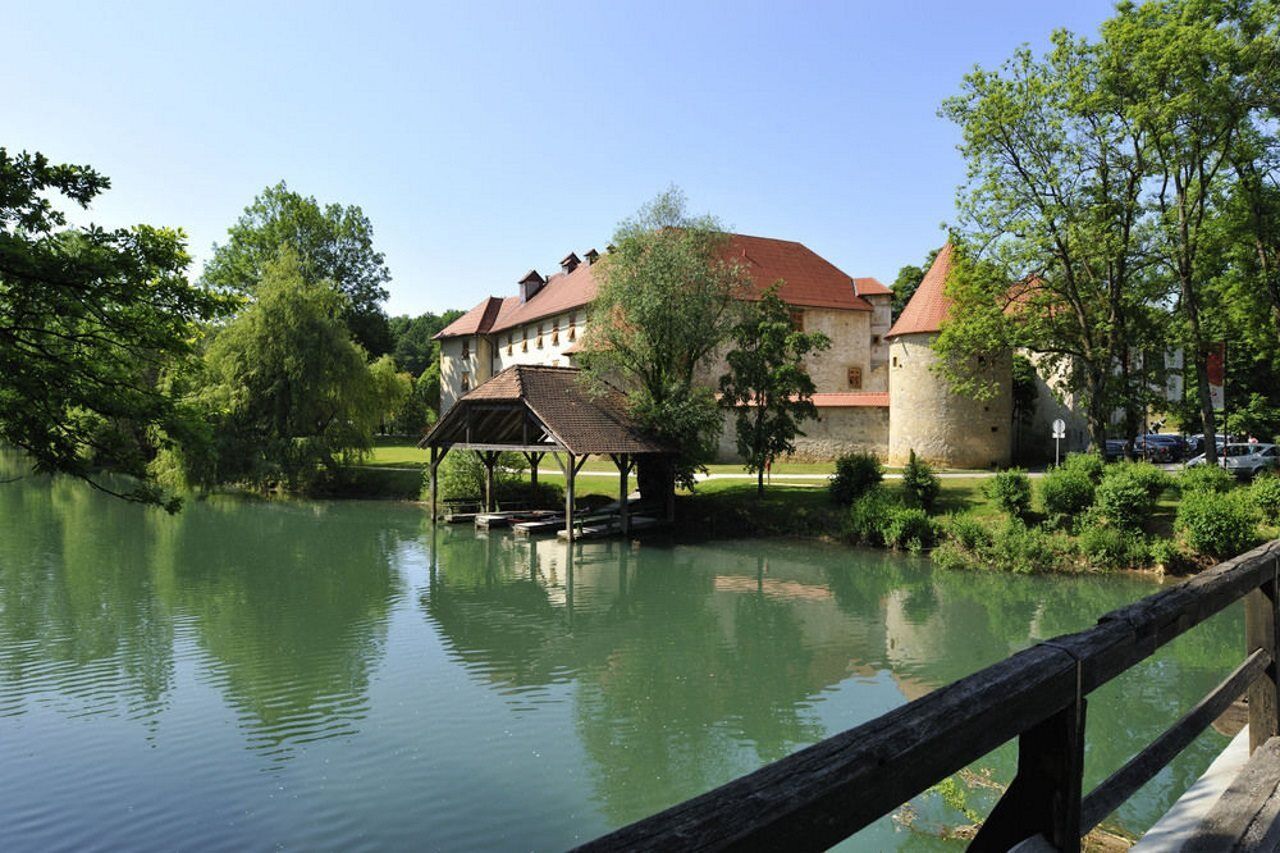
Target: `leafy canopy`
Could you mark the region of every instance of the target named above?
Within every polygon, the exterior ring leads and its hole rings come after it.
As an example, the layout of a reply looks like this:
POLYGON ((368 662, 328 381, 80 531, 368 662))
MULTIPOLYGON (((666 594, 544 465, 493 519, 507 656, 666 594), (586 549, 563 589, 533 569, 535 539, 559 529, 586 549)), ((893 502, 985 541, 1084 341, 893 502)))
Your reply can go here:
POLYGON ((829 348, 831 341, 822 333, 807 333, 795 328, 789 305, 778 296, 778 285, 774 285, 756 303, 744 307, 741 320, 733 327, 730 339, 734 348, 727 353, 729 372, 720 378, 721 403, 734 412, 737 448, 749 471, 756 472, 758 493, 763 494, 763 472, 777 457, 794 452, 796 435, 802 435, 800 425, 804 420, 819 417, 812 401, 815 385, 805 366, 806 356, 829 348))
MULTIPOLYGON (((599 291, 591 307, 580 360, 590 381, 618 380, 627 391, 633 416, 653 434, 680 449, 680 458, 657 489, 666 490, 674 481, 691 487, 694 474, 712 453, 722 425, 721 413, 709 388, 694 385, 700 368, 705 368, 714 352, 727 340, 734 323, 735 300, 746 294, 749 280, 742 266, 726 256, 727 237, 714 217, 687 215, 684 196, 674 187, 644 206, 635 217, 621 223, 614 237, 615 250, 598 261, 599 291)), ((649 479, 643 466, 638 474, 642 493, 649 479)))
POLYGON ((299 275, 310 284, 328 280, 346 296, 341 315, 356 341, 375 357, 390 351, 393 343, 386 315, 380 305, 388 296, 385 286, 391 278, 382 254, 373 247, 373 226, 359 206, 332 204, 321 206, 314 197, 298 194, 283 181, 260 192, 229 231, 227 243, 215 246, 201 278, 206 285, 240 293, 254 293, 268 266, 286 245, 294 251, 299 275))
POLYGON ((109 179, 87 166, 51 164, 42 154, 11 154, 0 147, 0 441, 24 449, 38 471, 68 473, 128 499, 177 507, 145 478, 146 447, 122 459, 107 436, 124 429, 147 438, 152 431, 172 427, 179 414, 175 396, 155 383, 159 373, 191 356, 202 325, 227 309, 227 298, 190 285, 184 273, 189 261, 180 230, 143 225, 107 231, 97 226, 69 227, 64 213, 54 204, 61 198, 84 207, 109 187, 109 179), (127 473, 144 477, 130 488, 108 486, 91 476, 97 467, 118 461, 127 473))

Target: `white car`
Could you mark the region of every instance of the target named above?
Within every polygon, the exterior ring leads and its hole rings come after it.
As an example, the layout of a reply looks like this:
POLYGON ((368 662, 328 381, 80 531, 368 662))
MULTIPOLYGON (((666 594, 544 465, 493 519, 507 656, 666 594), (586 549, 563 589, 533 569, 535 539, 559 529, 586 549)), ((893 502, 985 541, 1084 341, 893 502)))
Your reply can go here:
MULTIPOLYGON (((1263 471, 1277 468, 1280 464, 1280 445, 1262 443, 1231 443, 1219 448, 1218 464, 1229 472, 1242 479, 1251 479, 1263 471)), ((1206 464, 1205 454, 1200 454, 1187 462, 1187 467, 1194 467, 1206 464)))

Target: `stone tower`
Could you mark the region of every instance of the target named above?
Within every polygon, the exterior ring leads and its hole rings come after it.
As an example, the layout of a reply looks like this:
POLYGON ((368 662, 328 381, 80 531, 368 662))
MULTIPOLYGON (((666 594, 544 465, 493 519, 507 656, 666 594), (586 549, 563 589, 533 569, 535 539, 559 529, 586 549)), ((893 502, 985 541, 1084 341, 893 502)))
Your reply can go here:
POLYGON ((944 378, 932 369, 936 360, 933 345, 952 304, 943 291, 952 265, 953 247, 949 242, 943 246, 909 303, 886 336, 890 344, 889 381, 889 427, 888 464, 904 464, 913 448, 921 459, 937 466, 964 468, 1000 467, 1009 465, 1012 451, 1012 396, 1011 353, 1004 352, 978 356, 972 369, 993 376, 1000 389, 994 399, 979 401, 952 392, 944 378))

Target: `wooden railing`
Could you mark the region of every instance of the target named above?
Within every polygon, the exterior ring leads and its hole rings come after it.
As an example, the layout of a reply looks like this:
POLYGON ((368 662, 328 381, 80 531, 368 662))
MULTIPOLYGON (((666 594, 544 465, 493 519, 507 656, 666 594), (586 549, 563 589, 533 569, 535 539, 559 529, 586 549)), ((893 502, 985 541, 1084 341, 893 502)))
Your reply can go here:
POLYGON ((841 841, 1007 741, 1019 738, 1017 774, 971 843, 970 850, 1003 851, 1028 840, 1060 850, 1079 851, 1080 839, 1165 766, 1242 693, 1249 692, 1250 750, 1280 732, 1276 658, 1280 623, 1277 594, 1280 540, 1276 540, 1129 606, 1107 613, 1091 629, 1045 641, 866 723, 825 740, 706 793, 583 845, 588 850, 769 848, 790 850, 823 849, 841 841), (1246 658, 1234 672, 1150 745, 1085 796, 1082 791, 1087 694, 1154 653, 1160 647, 1243 597, 1246 603, 1246 658))

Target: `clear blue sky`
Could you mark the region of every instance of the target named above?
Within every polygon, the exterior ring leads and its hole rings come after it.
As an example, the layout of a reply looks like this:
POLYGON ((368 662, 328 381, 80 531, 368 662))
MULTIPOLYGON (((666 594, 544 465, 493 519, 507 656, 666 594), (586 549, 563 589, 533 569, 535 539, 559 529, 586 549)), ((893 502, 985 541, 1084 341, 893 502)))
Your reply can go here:
POLYGON ((106 226, 146 222, 183 227, 199 266, 254 194, 279 179, 320 200, 360 204, 370 217, 394 278, 388 308, 392 314, 469 307, 485 294, 508 294, 530 266, 549 272, 566 252, 604 245, 618 221, 672 182, 684 189, 695 212, 712 212, 734 231, 802 241, 853 276, 873 275, 886 282, 938 244, 963 172, 955 130, 935 112, 973 64, 994 65, 1024 41, 1040 47, 1058 25, 1092 34, 1111 9, 1111 0, 1049 2, 666 3, 660 2, 344 3, 25 3, 7 0, 0 144, 95 166, 114 181, 90 217, 106 226))

